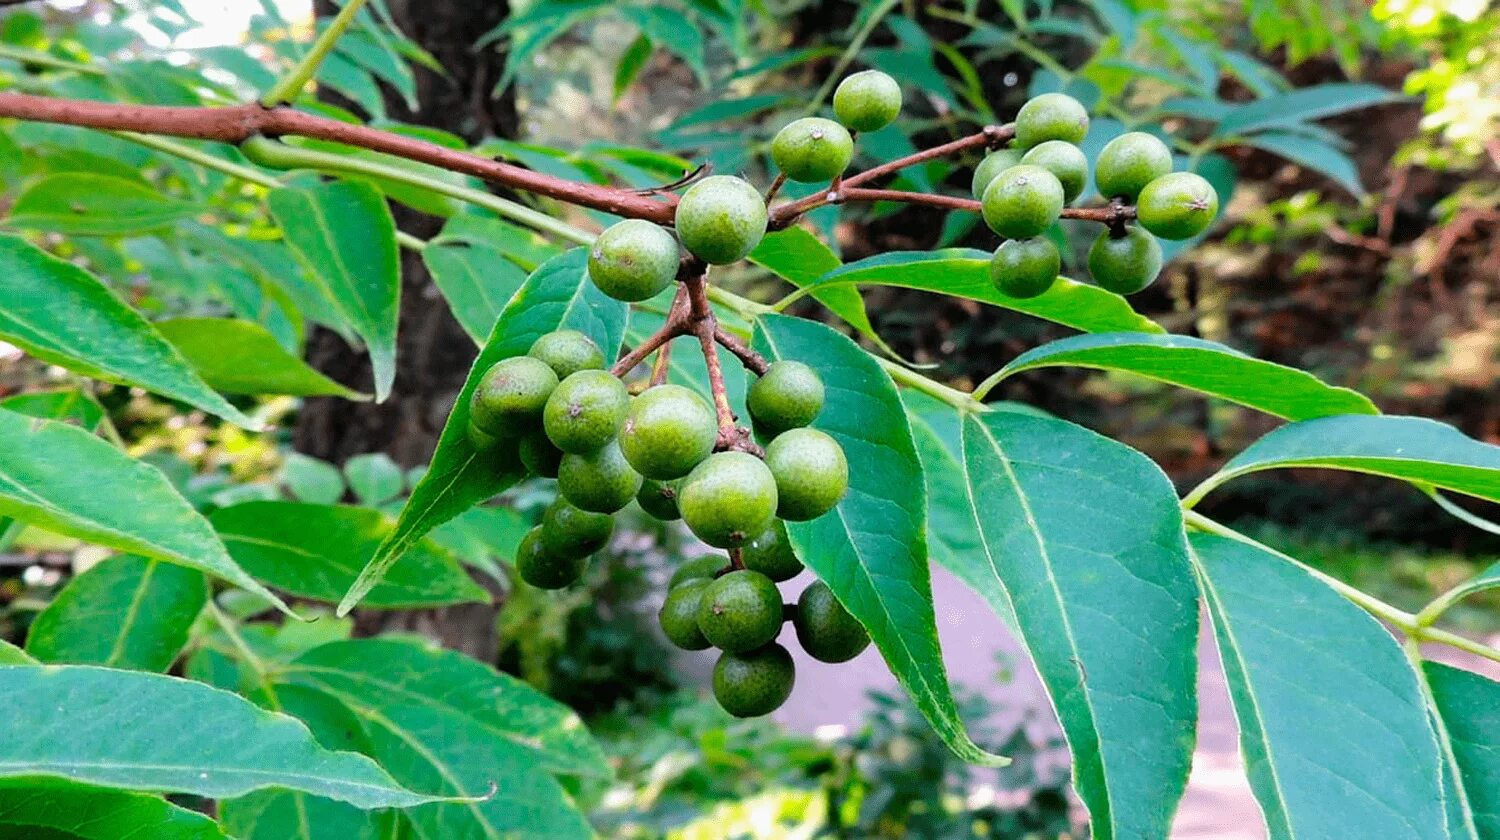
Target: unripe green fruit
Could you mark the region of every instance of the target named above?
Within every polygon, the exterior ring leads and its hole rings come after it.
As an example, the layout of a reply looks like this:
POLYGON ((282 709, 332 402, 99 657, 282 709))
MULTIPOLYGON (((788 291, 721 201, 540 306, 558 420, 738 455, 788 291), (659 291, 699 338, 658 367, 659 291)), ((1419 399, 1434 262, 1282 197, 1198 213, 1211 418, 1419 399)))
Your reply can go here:
POLYGON ((743 565, 750 570, 762 573, 775 582, 788 580, 800 574, 804 567, 794 552, 782 521, 778 520, 769 528, 744 546, 741 557, 743 565))
POLYGON ((1061 265, 1060 254, 1055 244, 1044 236, 1007 240, 995 251, 990 264, 990 279, 997 290, 1010 297, 1023 299, 1039 296, 1050 289, 1058 276, 1061 265))
POLYGON ((466 428, 466 436, 473 447, 478 451, 485 452, 495 448, 499 443, 499 439, 480 428, 474 423, 471 416, 466 428))
POLYGON ((1137 200, 1137 219, 1144 228, 1157 236, 1172 240, 1189 239, 1206 230, 1217 214, 1219 201, 1216 191, 1207 180, 1196 174, 1188 172, 1175 172, 1156 178, 1142 189, 1137 200))
POLYGON ((681 484, 678 499, 679 509, 687 526, 699 539, 712 546, 723 548, 737 547, 763 532, 771 523, 777 509, 777 483, 767 465, 753 455, 734 450, 712 454, 695 468, 681 484))
POLYGON ((1163 255, 1159 242, 1149 233, 1134 225, 1127 227, 1124 237, 1115 238, 1107 231, 1101 234, 1090 248, 1087 259, 1089 271, 1096 284, 1105 289, 1122 295, 1135 294, 1152 283, 1162 267, 1163 255))
POLYGON ((1075 144, 1080 144, 1088 133, 1089 119, 1086 110, 1076 99, 1061 93, 1046 93, 1030 99, 1019 110, 1015 119, 1015 140, 1022 149, 1029 149, 1048 140, 1060 140, 1075 144))
POLYGON ((742 654, 724 653, 715 666, 712 683, 715 697, 722 708, 732 715, 742 718, 762 716, 780 707, 790 695, 795 681, 795 668, 792 658, 784 647, 773 643, 753 652, 742 654))
POLYGON ((831 663, 845 662, 855 657, 869 645, 870 638, 866 630, 835 597, 825 582, 817 581, 805 589, 799 598, 793 624, 800 644, 808 654, 821 661, 831 663))
POLYGON ((735 570, 715 579, 703 590, 697 615, 700 629, 710 644, 730 652, 742 652, 758 648, 775 639, 783 622, 783 605, 779 591, 773 581, 763 574, 747 570, 735 570))
POLYGON ((660 625, 665 635, 672 644, 683 650, 704 650, 711 644, 700 629, 697 616, 704 591, 711 585, 711 579, 696 578, 670 589, 658 614, 660 625))
POLYGON ((604 354, 595 342, 583 333, 575 330, 559 330, 542 335, 536 340, 528 352, 529 356, 539 359, 553 368, 560 380, 565 379, 577 371, 601 369, 605 367, 604 354))
POLYGON ((1039 166, 1047 170, 1057 177, 1063 188, 1065 203, 1074 200, 1083 190, 1088 180, 1088 162, 1082 150, 1074 144, 1059 140, 1050 140, 1039 144, 1023 154, 1022 163, 1039 166))
POLYGON ((683 246, 690 252, 707 263, 719 265, 736 262, 754 250, 765 234, 768 219, 765 201, 754 187, 742 179, 732 176, 712 176, 696 183, 682 196, 675 213, 675 224, 683 246))
POLYGON ((765 464, 775 479, 778 502, 777 515, 789 521, 805 521, 821 516, 837 504, 848 488, 848 464, 842 448, 832 437, 818 430, 805 428, 791 430, 776 437, 766 449, 765 464))
POLYGON ((519 444, 519 455, 521 462, 529 472, 537 476, 547 478, 556 478, 561 459, 564 453, 559 449, 541 432, 532 432, 523 437, 519 444))
POLYGON ((546 509, 541 524, 541 539, 546 552, 563 557, 586 557, 602 549, 608 542, 613 533, 615 525, 613 517, 608 514, 591 512, 580 509, 563 498, 558 498, 546 509))
POLYGON ((851 131, 867 132, 878 131, 893 122, 899 114, 902 102, 901 90, 896 80, 884 72, 873 70, 866 70, 854 74, 844 79, 835 90, 832 101, 834 112, 838 120, 851 131))
POLYGON ((609 372, 601 370, 583 370, 570 375, 558 385, 546 403, 543 415, 544 430, 551 442, 564 452, 581 454, 596 451, 615 438, 626 415, 630 399, 624 384, 609 372))
POLYGON ((1017 149, 1006 148, 993 151, 986 155, 975 168, 971 185, 971 191, 975 200, 980 200, 989 184, 1002 172, 1020 163, 1023 153, 1017 149))
POLYGON ((668 591, 688 581, 701 579, 712 580, 721 572, 730 567, 727 559, 721 555, 709 555, 686 562, 677 568, 668 581, 668 591))
POLYGON ((853 141, 847 130, 840 124, 821 117, 808 117, 793 121, 781 129, 772 141, 771 156, 777 167, 792 181, 805 183, 827 181, 844 171, 852 159, 853 141))
POLYGON ((1000 236, 1014 239, 1034 237, 1042 233, 1059 218, 1064 202, 1064 190, 1056 175, 1038 166, 1021 164, 1001 172, 987 187, 981 200, 983 217, 988 226, 1000 236))
POLYGON ((1128 132, 1109 141, 1100 152, 1095 162, 1095 180, 1100 194, 1107 198, 1121 198, 1128 202, 1134 202, 1144 187, 1152 181, 1171 172, 1173 163, 1171 151, 1165 143, 1153 135, 1142 132, 1128 132))
POLYGON ((770 364, 766 372, 751 385, 747 394, 747 408, 758 429, 767 435, 776 435, 783 431, 808 425, 816 418, 824 405, 825 390, 822 380, 810 366, 796 361, 778 361, 770 364))
POLYGON ((628 463, 621 452, 617 441, 612 440, 597 451, 584 454, 569 453, 563 457, 558 473, 558 492, 571 503, 584 510, 599 513, 613 513, 625 507, 637 494, 642 484, 642 477, 628 463))
POLYGON ((621 301, 632 302, 646 300, 661 292, 675 279, 680 261, 678 243, 666 229, 642 219, 628 219, 610 226, 595 241, 590 251, 588 262, 588 273, 595 285, 607 295, 621 301))
POLYGON ((555 372, 545 363, 528 356, 506 358, 492 366, 481 378, 471 397, 471 422, 494 437, 504 437, 531 430, 540 419, 543 408, 558 382, 555 372))
POLYGON ((675 482, 645 479, 637 496, 637 501, 646 513, 656 519, 663 521, 674 521, 682 518, 677 504, 677 487, 675 482))
POLYGON ((644 476, 657 479, 673 479, 685 475, 711 454, 717 435, 717 423, 714 411, 699 394, 683 386, 664 384, 649 388, 632 401, 619 432, 620 447, 630 464, 644 476))
POLYGON ((541 525, 529 530, 518 546, 515 565, 518 573, 523 581, 538 588, 551 590, 564 588, 576 582, 581 576, 585 567, 585 558, 556 555, 546 550, 543 542, 541 525))

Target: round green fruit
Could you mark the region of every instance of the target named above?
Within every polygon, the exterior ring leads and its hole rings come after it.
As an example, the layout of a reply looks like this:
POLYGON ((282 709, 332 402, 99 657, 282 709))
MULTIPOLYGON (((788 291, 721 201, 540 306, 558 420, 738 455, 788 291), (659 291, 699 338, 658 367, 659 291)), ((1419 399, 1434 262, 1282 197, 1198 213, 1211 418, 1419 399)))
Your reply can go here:
POLYGON ((686 582, 699 579, 712 580, 729 567, 727 559, 720 555, 709 555, 686 562, 677 568, 668 581, 668 591, 686 582))
POLYGON ((1087 263, 1092 278, 1102 288, 1122 295, 1135 294, 1152 283, 1162 267, 1163 257, 1161 246, 1153 235, 1134 225, 1125 228, 1125 235, 1117 238, 1107 231, 1097 238, 1088 252, 1087 263))
POLYGON ((625 418, 630 398, 623 383, 607 371, 590 369, 575 372, 559 383, 546 403, 543 415, 544 430, 551 442, 564 452, 581 454, 596 451, 615 438, 625 418))
POLYGON ((1050 289, 1058 276, 1061 265, 1060 254, 1055 244, 1045 237, 1006 240, 995 252, 990 263, 990 277, 995 289, 1008 296, 1023 299, 1039 296, 1050 289))
POLYGON ((758 429, 771 436, 789 429, 806 426, 814 420, 824 405, 825 389, 822 380, 810 366, 796 361, 776 361, 750 387, 747 394, 747 408, 758 429))
POLYGON ((530 430, 540 419, 543 408, 558 383, 556 373, 545 363, 526 355, 504 359, 489 368, 481 378, 471 397, 471 421, 483 431, 495 437, 505 437, 530 430))
POLYGON ((677 487, 675 482, 645 479, 637 496, 637 501, 647 514, 660 521, 674 521, 682 518, 677 504, 677 487))
POLYGON ((643 479, 624 458, 617 441, 612 440, 597 451, 583 454, 569 453, 564 455, 558 470, 558 492, 571 503, 586 511, 601 513, 613 513, 625 507, 639 492, 643 479))
POLYGON ((697 614, 699 628, 710 644, 726 651, 743 652, 758 648, 775 639, 781 629, 784 611, 780 593, 773 581, 763 574, 747 570, 735 570, 715 579, 702 591, 697 614))
POLYGON ((794 552, 782 521, 777 520, 770 528, 746 544, 742 549, 741 561, 747 569, 758 572, 777 582, 786 581, 799 575, 804 567, 794 552))
POLYGON ((983 217, 988 226, 1000 236, 1014 239, 1034 237, 1042 233, 1060 217, 1065 195, 1061 182, 1049 171, 1039 166, 1020 164, 1001 172, 987 187, 981 200, 983 217))
POLYGON ((595 240, 588 257, 588 273, 595 285, 607 295, 620 301, 633 302, 649 299, 664 290, 676 277, 680 259, 677 240, 667 230, 653 223, 639 219, 628 219, 610 226, 595 240))
POLYGON ((1033 147, 1022 156, 1022 163, 1039 166, 1051 172, 1059 181, 1063 188, 1065 203, 1070 202, 1082 193, 1088 178, 1088 162, 1082 151, 1077 145, 1062 140, 1048 140, 1033 147))
POLYGON ((690 389, 678 385, 664 384, 649 388, 632 401, 619 432, 620 446, 629 463, 645 477, 659 479, 673 479, 685 475, 711 454, 717 436, 717 423, 714 411, 703 397, 690 389))
POLYGON ((777 167, 792 181, 805 183, 827 181, 844 171, 852 159, 853 141, 848 131, 840 124, 824 118, 808 117, 793 121, 781 129, 772 141, 771 156, 777 167))
POLYGON ((1208 181, 1197 174, 1186 172, 1176 172, 1161 176, 1153 180, 1142 189, 1137 200, 1137 217, 1141 226, 1157 236, 1172 240, 1189 239, 1203 232, 1213 221, 1218 211, 1219 201, 1216 191, 1208 181))
POLYGON ((732 176, 712 176, 696 183, 682 196, 675 213, 675 224, 684 248, 707 263, 719 265, 733 263, 747 255, 757 246, 765 234, 768 219, 765 201, 755 187, 742 179, 732 176))
POLYGON ((583 333, 575 330, 559 330, 542 335, 536 340, 528 352, 529 356, 536 358, 548 364, 562 380, 579 371, 601 369, 605 366, 604 354, 595 342, 583 333))
POLYGON ((1171 172, 1173 164, 1171 151, 1165 143, 1153 135, 1143 132, 1128 132, 1109 141, 1098 154, 1095 166, 1095 180, 1100 194, 1108 198, 1119 198, 1133 203, 1147 184, 1171 172))
POLYGON ((737 547, 763 532, 771 523, 778 506, 777 483, 767 465, 755 456, 743 452, 730 451, 712 454, 694 469, 680 485, 678 504, 685 523, 696 536, 709 545, 722 548, 737 547))
POLYGON ((902 94, 899 85, 893 77, 881 71, 867 70, 850 75, 839 84, 833 95, 833 109, 838 120, 851 131, 867 132, 878 131, 893 122, 899 114, 902 103, 902 94))
POLYGON ((613 517, 608 514, 585 511, 559 497, 545 511, 541 524, 541 539, 546 552, 561 557, 586 557, 602 549, 608 542, 613 533, 615 524, 613 517))
POLYGON ((486 452, 495 448, 499 443, 499 438, 485 431, 475 424, 471 418, 466 428, 466 437, 475 449, 482 452, 486 452))
POLYGON ((536 588, 552 590, 564 588, 574 583, 582 576, 586 558, 555 555, 547 550, 543 542, 542 527, 538 526, 528 531, 518 546, 515 563, 517 571, 522 580, 536 588))
POLYGON ((1006 148, 993 151, 986 155, 975 168, 971 185, 971 191, 975 200, 980 200, 989 184, 1002 172, 1020 163, 1023 153, 1017 149, 1006 148))
POLYGON ((677 647, 684 650, 702 650, 711 646, 701 629, 697 617, 703 594, 712 583, 711 579, 695 578, 670 589, 659 612, 659 623, 668 640, 677 647))
POLYGON ((534 475, 546 478, 556 478, 558 469, 563 453, 541 432, 531 432, 521 439, 519 446, 519 458, 526 469, 534 475))
POLYGON ((1051 140, 1059 140, 1074 144, 1080 144, 1088 133, 1089 120, 1086 110, 1076 99, 1061 93, 1047 93, 1030 99, 1019 110, 1015 119, 1015 138, 1018 145, 1024 149, 1029 149, 1041 143, 1051 140))
POLYGON ((848 464, 842 448, 832 437, 821 431, 805 428, 792 430, 775 437, 766 449, 765 464, 774 478, 778 503, 776 514, 787 521, 804 521, 819 517, 835 506, 848 489, 848 464))
POLYGON ((784 647, 773 643, 755 651, 743 654, 723 653, 715 667, 712 680, 714 695, 721 707, 730 714, 742 718, 762 716, 780 707, 790 695, 795 681, 795 668, 792 658, 784 647))
POLYGON ((800 644, 809 655, 823 662, 838 663, 850 660, 863 651, 871 641, 866 630, 839 602, 824 582, 818 580, 804 590, 799 598, 793 624, 800 644))

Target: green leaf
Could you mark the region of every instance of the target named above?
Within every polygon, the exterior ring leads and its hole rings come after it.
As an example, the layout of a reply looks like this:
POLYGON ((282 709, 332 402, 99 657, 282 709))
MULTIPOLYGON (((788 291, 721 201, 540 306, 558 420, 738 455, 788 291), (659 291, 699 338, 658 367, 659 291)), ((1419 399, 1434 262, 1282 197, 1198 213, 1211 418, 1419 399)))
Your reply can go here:
POLYGON ((0 408, 39 418, 71 422, 89 431, 97 430, 105 418, 105 410, 92 395, 78 387, 46 391, 36 391, 17 395, 0 400, 0 408))
POLYGON ((88 666, 0 666, 0 690, 6 698, 7 725, 0 728, 0 777, 46 777, 133 790, 170 791, 221 799, 271 787, 289 788, 338 799, 362 808, 407 807, 442 800, 403 788, 370 759, 353 753, 331 752, 317 745, 306 727, 292 718, 262 710, 237 695, 194 682, 166 676, 88 666))
POLYGON ((31 229, 78 236, 119 236, 143 233, 164 228, 199 211, 194 205, 166 197, 156 190, 131 180, 103 175, 70 172, 47 176, 29 187, 16 200, 4 222, 7 227, 31 229))
POLYGON ((291 451, 287 456, 282 466, 280 480, 298 501, 331 506, 343 497, 345 490, 344 478, 338 468, 324 461, 291 451))
POLYGON ((394 379, 400 286, 399 259, 395 225, 386 201, 372 185, 356 181, 338 181, 309 186, 281 187, 268 194, 268 205, 287 242, 370 351, 377 401, 385 400, 394 379))
POLYGON ((926 508, 922 470, 906 415, 894 385, 877 361, 844 336, 822 324, 785 316, 767 315, 757 319, 753 342, 771 359, 797 359, 815 367, 826 384, 826 403, 814 425, 839 441, 851 465, 848 493, 834 510, 812 521, 786 523, 797 553, 868 631, 893 673, 946 744, 960 759, 981 764, 1003 764, 1008 760, 986 752, 971 740, 960 718, 949 685, 936 632, 925 539, 926 508))
POLYGON ((269 332, 254 322, 242 319, 198 318, 180 318, 156 322, 155 327, 192 365, 207 384, 220 391, 233 394, 274 394, 298 396, 338 396, 347 399, 369 399, 366 395, 359 394, 326 377, 286 351, 269 332))
POLYGON ((1108 333, 1069 337, 1034 348, 1013 359, 991 380, 996 383, 1021 372, 1052 366, 1072 366, 1128 372, 1200 391, 1292 421, 1339 414, 1379 414, 1378 410, 1368 398, 1350 389, 1330 386, 1301 370, 1253 358, 1221 344, 1185 336, 1131 333, 1108 333))
POLYGON ((963 455, 971 503, 983 537, 983 562, 991 568, 991 585, 1008 591, 1023 641, 1051 697, 1072 752, 1074 786, 1089 811, 1094 838, 1165 837, 1186 783, 1195 740, 1198 604, 1175 490, 1161 470, 1141 453, 1071 423, 1010 412, 989 412, 966 417, 963 432, 963 455))
POLYGON ((612 103, 618 103, 623 94, 634 82, 648 62, 654 50, 654 45, 645 34, 639 34, 629 45, 621 55, 616 65, 612 89, 612 103))
POLYGON ((1445 838, 1439 756, 1416 677, 1395 639, 1372 617, 1294 563, 1240 540, 1194 533, 1192 544, 1241 732, 1241 743, 1252 788, 1264 812, 1270 838, 1325 837, 1445 838))
POLYGON ((579 247, 547 261, 532 274, 503 311, 486 344, 477 357, 440 436, 430 467, 411 493, 392 532, 386 537, 339 605, 338 615, 346 615, 413 544, 431 529, 512 485, 525 474, 507 441, 486 454, 476 451, 468 439, 469 401, 482 375, 499 360, 524 354, 541 334, 564 328, 579 330, 592 338, 610 359, 619 352, 629 307, 600 293, 587 276, 587 252, 579 247))
POLYGON ((1287 132, 1269 131, 1244 138, 1244 144, 1270 152, 1329 178, 1357 198, 1362 198, 1365 194, 1356 165, 1352 159, 1338 149, 1317 139, 1287 132))
POLYGON ((66 261, 57 258, 14 236, 0 236, 0 276, 5 278, 5 294, 0 297, 0 337, 40 360, 104 381, 133 385, 192 405, 252 430, 261 427, 212 390, 191 367, 186 359, 145 320, 92 275, 66 261))
POLYGON ((477 344, 482 346, 506 304, 526 280, 526 272, 507 258, 505 251, 487 244, 466 244, 459 240, 433 240, 422 252, 422 258, 450 309, 465 331, 477 344))
MULTIPOLYGON (((215 511, 209 518, 237 562, 250 573, 274 588, 301 597, 336 602, 355 580, 365 560, 371 556, 391 529, 391 521, 374 509, 275 501, 250 501, 215 511)), ((430 542, 420 541, 411 548, 407 562, 392 571, 369 592, 365 606, 384 608, 432 607, 469 602, 488 602, 488 593, 465 574, 453 557, 430 542)))
POLYGON ((1457 809, 1464 834, 1451 833, 1454 839, 1490 840, 1500 836, 1500 745, 1500 684, 1476 673, 1433 662, 1424 662, 1421 668, 1438 718, 1440 745, 1445 754, 1445 762, 1457 777, 1444 776, 1458 787, 1447 791, 1450 810, 1457 809))
POLYGON ((0 638, 0 665, 20 665, 37 664, 36 660, 20 648, 0 638))
POLYGON ((131 836, 153 840, 225 840, 226 836, 213 820, 202 814, 176 806, 157 796, 82 785, 23 779, 0 782, 0 835, 11 837, 66 837, 78 840, 120 840, 131 836))
POLYGON ((74 426, 0 410, 0 513, 54 532, 203 571, 250 591, 289 613, 284 603, 235 564, 212 529, 158 469, 133 459, 113 446, 74 426))
POLYGON ((399 496, 405 485, 405 477, 401 468, 385 453, 371 453, 351 457, 344 464, 343 471, 351 488, 362 503, 368 506, 377 507, 399 496))
POLYGON ((1374 85, 1362 83, 1328 83, 1259 99, 1234 107, 1216 128, 1215 135, 1221 137, 1244 134, 1261 129, 1287 126, 1403 99, 1399 94, 1374 85))
POLYGON ((29 631, 26 650, 42 662, 92 664, 137 670, 167 671, 187 642, 191 628, 208 599, 208 588, 202 572, 133 555, 121 555, 104 560, 73 579, 36 618, 29 631))

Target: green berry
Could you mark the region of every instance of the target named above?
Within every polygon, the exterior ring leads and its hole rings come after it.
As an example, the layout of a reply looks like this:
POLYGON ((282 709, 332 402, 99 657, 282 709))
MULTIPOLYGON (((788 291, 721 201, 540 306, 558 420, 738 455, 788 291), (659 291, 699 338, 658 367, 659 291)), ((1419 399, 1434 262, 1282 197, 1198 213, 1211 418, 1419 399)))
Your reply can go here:
POLYGON ((981 199, 987 186, 1002 172, 1020 163, 1023 155, 1020 150, 1007 148, 993 151, 986 155, 975 168, 971 185, 971 192, 976 200, 981 199))
POLYGON ((543 418, 546 435, 561 451, 580 454, 596 451, 615 438, 625 417, 630 399, 626 388, 618 378, 603 370, 583 370, 570 375, 559 384, 546 403, 543 418))
POLYGON ((768 529, 745 545, 742 550, 742 562, 747 569, 759 572, 778 582, 788 580, 800 574, 804 567, 794 552, 783 522, 778 520, 768 529))
POLYGON ((1100 194, 1108 198, 1121 198, 1128 202, 1134 202, 1144 187, 1152 181, 1171 172, 1173 163, 1171 151, 1165 143, 1153 135, 1142 132, 1128 132, 1109 141, 1098 154, 1095 166, 1095 180, 1100 194))
POLYGON ((1163 257, 1161 246, 1154 236, 1139 227, 1127 226, 1124 237, 1114 238, 1109 231, 1100 234, 1088 252, 1087 263, 1092 278, 1102 288, 1122 295, 1135 294, 1152 283, 1162 267, 1163 257))
POLYGON ((774 478, 778 500, 777 515, 789 521, 804 521, 819 517, 835 506, 844 495, 848 487, 848 464, 842 448, 832 437, 821 431, 805 428, 791 430, 776 437, 766 449, 765 464, 774 478))
POLYGON ((790 695, 795 681, 795 668, 792 658, 784 647, 773 643, 753 652, 742 654, 723 653, 715 666, 712 683, 715 697, 720 706, 733 716, 744 718, 762 716, 780 707, 790 695))
POLYGON ((605 357, 598 345, 586 335, 576 330, 559 330, 542 335, 536 340, 528 352, 529 356, 539 359, 551 366, 561 380, 579 371, 605 368, 605 357))
POLYGON ((466 428, 467 439, 476 450, 484 452, 494 449, 499 443, 499 439, 480 428, 474 423, 471 416, 466 428))
POLYGON ((704 591, 711 585, 711 579, 695 578, 670 589, 658 614, 660 626, 670 643, 683 650, 702 650, 711 646, 701 629, 697 617, 704 591))
POLYGON ((541 524, 541 540, 546 551, 560 557, 586 557, 602 549, 608 542, 614 531, 614 518, 608 514, 589 512, 579 508, 562 498, 558 498, 546 509, 541 524))
POLYGON ((595 285, 607 295, 620 301, 633 302, 649 299, 664 290, 676 277, 680 258, 677 242, 666 229, 642 219, 627 219, 611 226, 596 239, 590 251, 588 262, 588 273, 595 285))
POLYGON ((505 437, 531 430, 540 419, 543 408, 558 382, 555 372, 545 363, 528 356, 506 358, 490 367, 481 378, 471 397, 471 421, 483 431, 495 437, 505 437))
POLYGON ((998 235, 1008 238, 1029 238, 1041 234, 1058 219, 1064 204, 1065 193, 1059 179, 1049 171, 1038 166, 1021 164, 1001 172, 987 187, 981 200, 983 216, 988 226, 998 235))
POLYGON ((1081 194, 1087 182, 1088 176, 1088 162, 1081 149, 1074 144, 1059 140, 1049 140, 1035 146, 1025 153, 1022 159, 1023 163, 1042 167, 1057 177, 1063 188, 1065 203, 1070 202, 1081 194))
POLYGON ((729 566, 728 560, 721 555, 709 555, 686 562, 677 568, 668 581, 668 590, 673 589, 689 581, 701 579, 712 580, 729 566))
POLYGON ((832 101, 835 115, 839 121, 851 131, 867 132, 878 131, 893 122, 899 114, 902 102, 902 95, 898 83, 888 74, 874 70, 866 70, 854 74, 844 79, 835 90, 832 101))
POLYGON ((732 652, 741 652, 756 649, 774 640, 780 631, 784 612, 780 592, 770 578, 760 573, 747 570, 736 570, 721 576, 709 583, 701 596, 697 615, 699 628, 711 645, 732 652))
POLYGON ((556 478, 563 452, 559 449, 541 432, 532 432, 523 437, 519 444, 519 455, 521 462, 529 472, 537 476, 547 478, 556 478))
POLYGON ((840 124, 821 117, 808 117, 793 121, 781 129, 772 140, 771 155, 777 167, 792 181, 805 183, 827 181, 844 171, 852 159, 853 141, 848 131, 840 124))
POLYGON ((768 528, 777 509, 777 483, 766 464, 754 456, 743 452, 728 451, 712 454, 696 467, 681 484, 678 502, 685 523, 696 536, 711 546, 726 548, 739 546, 768 528))
POLYGON ((597 451, 584 454, 569 453, 564 455, 558 470, 558 492, 571 503, 584 510, 599 513, 613 513, 625 507, 637 494, 642 484, 642 478, 624 458, 617 441, 612 440, 597 451))
POLYGON ((823 662, 838 663, 847 661, 855 657, 869 645, 870 638, 866 630, 835 597, 825 582, 817 581, 805 589, 799 598, 793 624, 800 644, 809 655, 823 662))
POLYGON ((586 558, 555 555, 547 550, 543 542, 542 527, 538 526, 528 531, 517 548, 516 569, 522 580, 534 587, 551 590, 564 588, 574 583, 582 576, 586 558))
POLYGON ((1076 99, 1061 93, 1047 93, 1030 99, 1019 109, 1015 121, 1015 140, 1022 149, 1029 149, 1048 140, 1061 140, 1069 143, 1080 144, 1088 132, 1089 120, 1086 110, 1076 99))
POLYGON ((990 264, 990 279, 997 290, 1012 298, 1033 298, 1049 290, 1058 276, 1061 265, 1060 254, 1055 244, 1044 236, 1007 240, 995 251, 990 264))
POLYGON ((675 224, 683 246, 690 252, 707 263, 719 265, 736 262, 754 250, 765 234, 768 219, 765 201, 751 184, 735 176, 712 176, 696 183, 682 197, 675 212, 675 224))
POLYGON ((758 429, 770 436, 786 430, 805 426, 811 423, 822 409, 825 393, 823 381, 809 365, 795 361, 778 361, 770 364, 768 370, 751 385, 747 394, 747 408, 758 429))
POLYGON ((702 396, 680 385, 662 384, 650 388, 632 401, 619 433, 620 444, 625 457, 636 470, 646 477, 658 479, 674 479, 686 474, 711 454, 717 435, 717 423, 714 411, 702 396))
POLYGON ((1141 225, 1156 236, 1172 240, 1189 239, 1206 230, 1217 214, 1219 201, 1216 191, 1207 180, 1196 174, 1188 172, 1168 173, 1153 180, 1142 189, 1137 201, 1137 218, 1141 225))
POLYGON ((663 521, 674 521, 682 518, 677 504, 677 487, 675 482, 652 479, 645 479, 637 496, 637 501, 646 513, 656 519, 663 521))

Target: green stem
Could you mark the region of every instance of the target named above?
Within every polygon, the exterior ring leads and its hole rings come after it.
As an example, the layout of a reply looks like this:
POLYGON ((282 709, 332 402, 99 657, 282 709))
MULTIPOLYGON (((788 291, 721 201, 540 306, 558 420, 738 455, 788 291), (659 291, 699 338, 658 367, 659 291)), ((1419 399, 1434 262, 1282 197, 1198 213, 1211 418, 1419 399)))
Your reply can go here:
POLYGON ((241 657, 263 683, 269 671, 264 662, 249 646, 239 632, 236 622, 221 609, 213 598, 209 598, 206 609, 223 631, 241 657))
POLYGON ((1008 371, 1003 367, 982 381, 972 392, 973 398, 982 402, 993 389, 1009 375, 1008 371))
POLYGON ((260 99, 262 105, 269 108, 292 102, 312 79, 323 62, 367 0, 346 0, 345 4, 329 25, 317 38, 308 51, 289 72, 275 83, 260 99))
POLYGON ((100 76, 105 75, 105 71, 95 66, 56 57, 49 54, 6 45, 0 45, 0 58, 10 59, 19 62, 61 70, 73 71, 89 75, 100 76))
POLYGON ((816 114, 827 100, 837 83, 841 81, 844 73, 864 44, 873 33, 883 18, 899 4, 899 0, 884 0, 873 11, 842 53, 820 88, 804 110, 804 115, 816 114))

